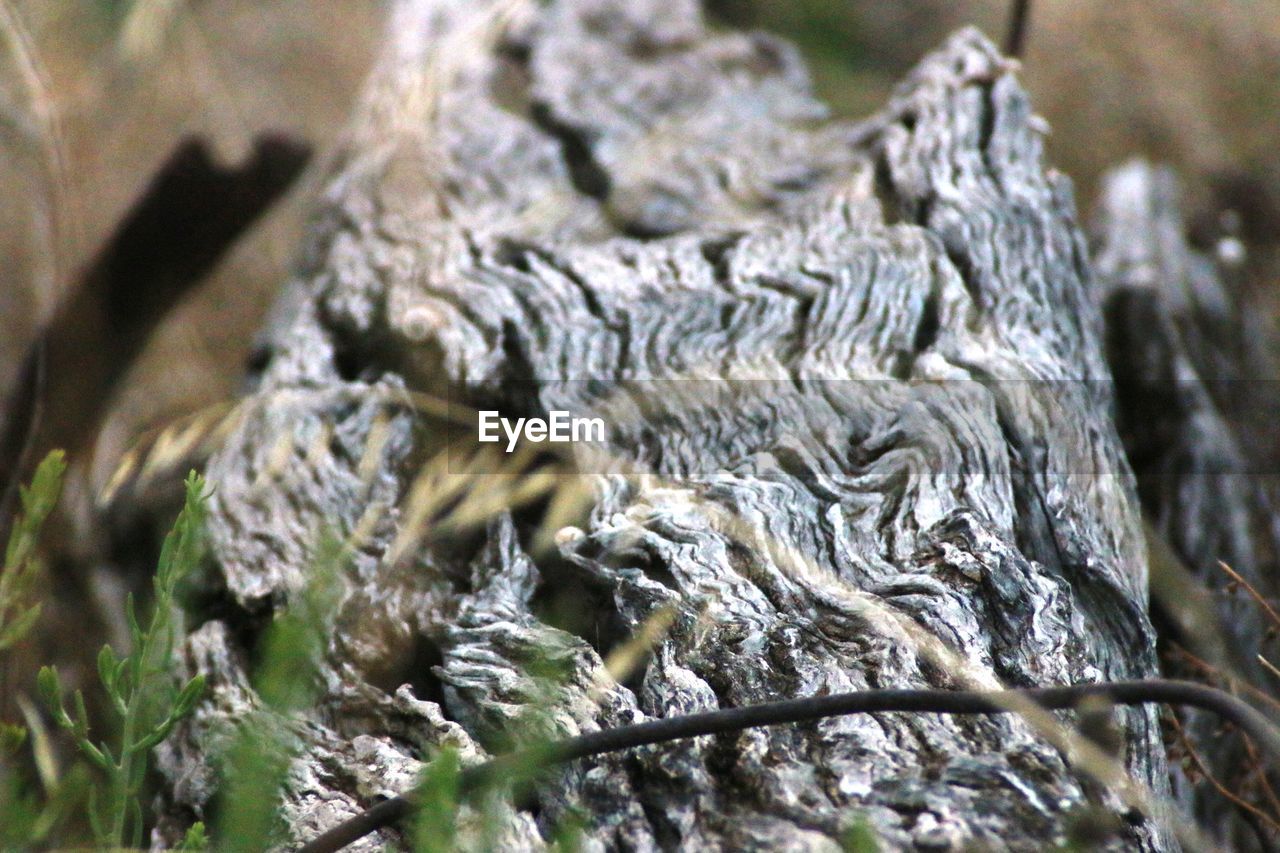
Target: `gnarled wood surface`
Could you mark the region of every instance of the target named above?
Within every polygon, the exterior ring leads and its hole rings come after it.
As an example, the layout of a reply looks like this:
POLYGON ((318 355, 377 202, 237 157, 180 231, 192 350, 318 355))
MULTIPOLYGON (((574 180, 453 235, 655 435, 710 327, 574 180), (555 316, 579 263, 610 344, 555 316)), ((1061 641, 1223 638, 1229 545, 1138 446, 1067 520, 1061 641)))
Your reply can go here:
MULTIPOLYGON (((1041 164, 1041 127, 1006 60, 976 31, 961 31, 919 65, 880 114, 856 126, 826 121, 793 49, 765 35, 711 32, 693 0, 554 0, 546 4, 406 0, 397 7, 388 50, 326 193, 304 262, 263 341, 264 366, 237 430, 207 468, 212 484, 210 610, 186 642, 187 662, 211 678, 209 699, 162 753, 169 808, 161 837, 211 808, 217 776, 209 761, 259 700, 249 685, 247 657, 264 618, 304 588, 319 528, 360 534, 313 710, 289 725, 300 745, 282 815, 294 839, 308 838, 388 794, 404 792, 432 748, 450 742, 474 761, 546 700, 548 660, 560 679, 546 731, 565 734, 712 708, 870 687, 1025 686, 1154 675, 1156 639, 1147 615, 1146 548, 1133 479, 1118 436, 1092 272, 1067 180, 1041 164), (416 477, 441 448, 442 422, 416 410, 411 390, 527 416, 556 409, 608 415, 608 454, 577 446, 565 463, 590 493, 590 510, 539 550, 535 512, 498 512, 478 531, 440 535, 414 511, 416 477), (669 607, 675 616, 638 671, 617 683, 602 658, 669 607)), ((577 763, 537 791, 537 810, 501 812, 503 848, 538 849, 571 806, 583 812, 592 849, 836 849, 842 828, 864 817, 888 846, 956 850, 969 841, 1034 851, 1065 839, 1069 817, 1092 804, 1120 812, 1118 799, 1074 769, 1021 718, 876 714, 683 742, 577 763)), ((1126 767, 1159 801, 1170 794, 1155 708, 1123 712, 1126 767)), ((1113 843, 1128 850, 1172 847, 1168 827, 1133 816, 1113 843)))

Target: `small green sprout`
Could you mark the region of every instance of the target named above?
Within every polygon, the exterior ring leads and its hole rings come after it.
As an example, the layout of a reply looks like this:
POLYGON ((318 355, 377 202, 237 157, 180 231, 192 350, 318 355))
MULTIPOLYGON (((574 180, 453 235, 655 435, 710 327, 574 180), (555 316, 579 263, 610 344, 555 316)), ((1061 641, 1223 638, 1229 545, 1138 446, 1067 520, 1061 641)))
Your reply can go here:
POLYGON ((209 849, 210 843, 203 822, 197 821, 187 831, 182 841, 176 849, 180 851, 203 851, 209 849))

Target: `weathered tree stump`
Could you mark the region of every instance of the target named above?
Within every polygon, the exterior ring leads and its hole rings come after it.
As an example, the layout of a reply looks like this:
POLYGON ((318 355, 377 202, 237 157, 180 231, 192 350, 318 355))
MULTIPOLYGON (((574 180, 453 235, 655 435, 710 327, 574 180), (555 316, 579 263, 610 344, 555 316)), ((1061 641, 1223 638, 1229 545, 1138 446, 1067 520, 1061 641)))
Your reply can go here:
MULTIPOLYGON (((554 0, 546 4, 405 0, 396 8, 389 46, 324 197, 304 260, 263 339, 260 370, 236 431, 207 467, 214 488, 206 611, 186 642, 187 663, 210 678, 209 698, 161 754, 168 806, 159 837, 210 811, 218 780, 211 760, 259 700, 249 685, 247 660, 265 622, 305 587, 319 529, 359 536, 313 709, 289 726, 299 744, 282 817, 295 841, 311 837, 385 796, 403 792, 435 746, 454 743, 475 762, 546 697, 547 681, 530 663, 553 660, 560 686, 549 720, 559 734, 766 700, 876 687, 1026 686, 1153 676, 1156 640, 1147 612, 1146 546, 1133 478, 1118 436, 1094 277, 1067 180, 1041 165, 1041 127, 1006 60, 976 31, 961 31, 919 65, 880 114, 858 125, 828 121, 792 48, 764 34, 713 33, 693 0, 554 0), (420 413, 413 392, 525 416, 557 410, 608 415, 607 450, 577 446, 557 463, 566 483, 586 483, 591 507, 542 550, 536 536, 557 506, 497 512, 476 532, 441 535, 413 509, 419 472, 445 447, 443 420, 420 413), (618 684, 602 660, 660 613, 675 614, 639 669, 618 684)), ((1114 794, 1071 765, 1022 718, 875 714, 678 742, 574 763, 537 791, 535 808, 501 811, 503 848, 538 848, 571 807, 584 813, 592 849, 835 849, 843 828, 863 817, 889 846, 956 850, 969 841, 1032 851, 1064 840, 1073 815, 1125 811, 1114 794)), ((1161 802, 1170 794, 1156 708, 1121 711, 1126 769, 1161 802)), ((1169 849, 1173 835, 1158 810, 1130 817, 1111 843, 1125 849, 1169 849)))

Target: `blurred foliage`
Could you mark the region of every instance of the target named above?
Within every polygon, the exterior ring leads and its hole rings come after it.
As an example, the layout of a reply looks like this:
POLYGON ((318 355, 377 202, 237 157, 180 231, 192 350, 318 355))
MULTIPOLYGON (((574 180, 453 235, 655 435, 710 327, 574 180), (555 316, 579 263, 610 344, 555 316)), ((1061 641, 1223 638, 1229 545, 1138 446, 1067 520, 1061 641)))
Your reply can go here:
POLYGON ((461 766, 456 749, 447 747, 440 750, 432 761, 422 771, 417 788, 418 806, 412 822, 411 837, 415 853, 448 853, 456 848, 461 766))
POLYGON ((880 849, 876 834, 865 816, 860 815, 846 826, 840 837, 840 845, 843 853, 879 853, 880 849))
POLYGON ((31 601, 36 580, 42 569, 36 547, 41 528, 58 501, 66 466, 63 451, 52 451, 39 465, 30 486, 20 487, 21 515, 16 519, 8 541, 3 569, 0 573, 0 652, 7 650, 23 640, 33 627, 41 612, 41 603, 31 601))
POLYGON ((36 545, 41 529, 63 490, 63 474, 67 473, 67 464, 62 451, 52 451, 38 467, 30 485, 20 488, 22 511, 9 533, 9 547, 5 549, 4 570, 0 572, 0 653, 15 646, 25 638, 40 617, 40 602, 30 603, 41 567, 36 545))
POLYGON ((351 556, 351 546, 325 530, 319 536, 307 585, 273 621, 261 641, 252 684, 262 704, 244 717, 226 753, 220 757, 222 782, 213 837, 218 851, 261 851, 268 839, 283 841, 279 813, 282 790, 299 741, 290 730, 298 715, 313 705, 321 691, 317 670, 333 633, 333 623, 343 591, 342 572, 351 556))
MULTIPOLYGON (((34 714, 28 714, 28 725, 0 721, 0 847, 11 849, 45 841, 84 797, 89 779, 81 766, 60 777, 51 756, 47 737, 34 714), (20 764, 28 745, 33 751, 32 767, 23 768, 20 764), (38 776, 43 792, 37 786, 31 776, 38 776)), ((42 527, 59 500, 66 466, 63 452, 53 451, 40 463, 29 486, 20 487, 21 512, 10 531, 0 583, 0 653, 23 642, 36 624, 42 609, 40 602, 32 600, 43 568, 37 547, 42 527)))
POLYGON ((47 845, 65 825, 72 814, 83 806, 92 782, 87 768, 82 764, 73 765, 67 772, 45 782, 42 787, 33 784, 27 776, 0 758, 0 848, 7 850, 22 850, 47 845))

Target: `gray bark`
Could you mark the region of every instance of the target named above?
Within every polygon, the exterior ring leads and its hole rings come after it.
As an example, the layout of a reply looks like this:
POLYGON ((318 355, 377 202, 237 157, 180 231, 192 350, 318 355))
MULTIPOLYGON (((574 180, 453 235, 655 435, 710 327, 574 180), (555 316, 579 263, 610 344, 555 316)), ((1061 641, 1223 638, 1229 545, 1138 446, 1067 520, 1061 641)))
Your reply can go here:
MULTIPOLYGON (((294 839, 308 838, 387 795, 404 791, 433 747, 451 742, 479 761, 548 690, 529 662, 552 659, 561 679, 549 727, 560 735, 744 703, 874 687, 1023 686, 1153 676, 1156 640, 1146 612, 1146 549, 1133 480, 1116 431, 1096 294, 1067 179, 1042 167, 1039 123, 1009 65, 977 31, 960 31, 910 73, 882 113, 859 125, 827 121, 794 50, 767 35, 710 32, 694 1, 563 0, 518 7, 499 28, 492 4, 406 0, 396 10, 388 50, 325 194, 304 261, 263 340, 265 363, 233 434, 212 460, 210 610, 186 641, 187 664, 210 677, 210 697, 162 752, 168 812, 160 837, 209 810, 218 780, 210 760, 255 706, 245 663, 256 631, 305 586, 318 528, 362 531, 322 673, 322 699, 290 727, 300 744, 282 814, 294 839), (498 512, 476 532, 438 535, 412 512, 415 476, 442 445, 443 425, 414 409, 408 391, 429 392, 523 416, 558 409, 609 416, 608 459, 579 445, 561 462, 590 491, 590 509, 539 551, 531 512, 498 512), (638 671, 620 685, 604 674, 603 657, 668 605, 677 615, 638 671)), ((538 789, 537 811, 502 811, 502 847, 538 849, 570 806, 584 812, 593 849, 834 849, 842 829, 861 814, 888 846, 954 850, 969 842, 1034 851, 1065 839, 1070 816, 1089 806, 1122 808, 1016 716, 971 718, 879 713, 678 743, 578 762, 538 789)), ((1169 792, 1155 709, 1122 712, 1126 768, 1159 799, 1169 792)), ((1113 843, 1142 850, 1173 845, 1157 822, 1134 818, 1113 843)))

